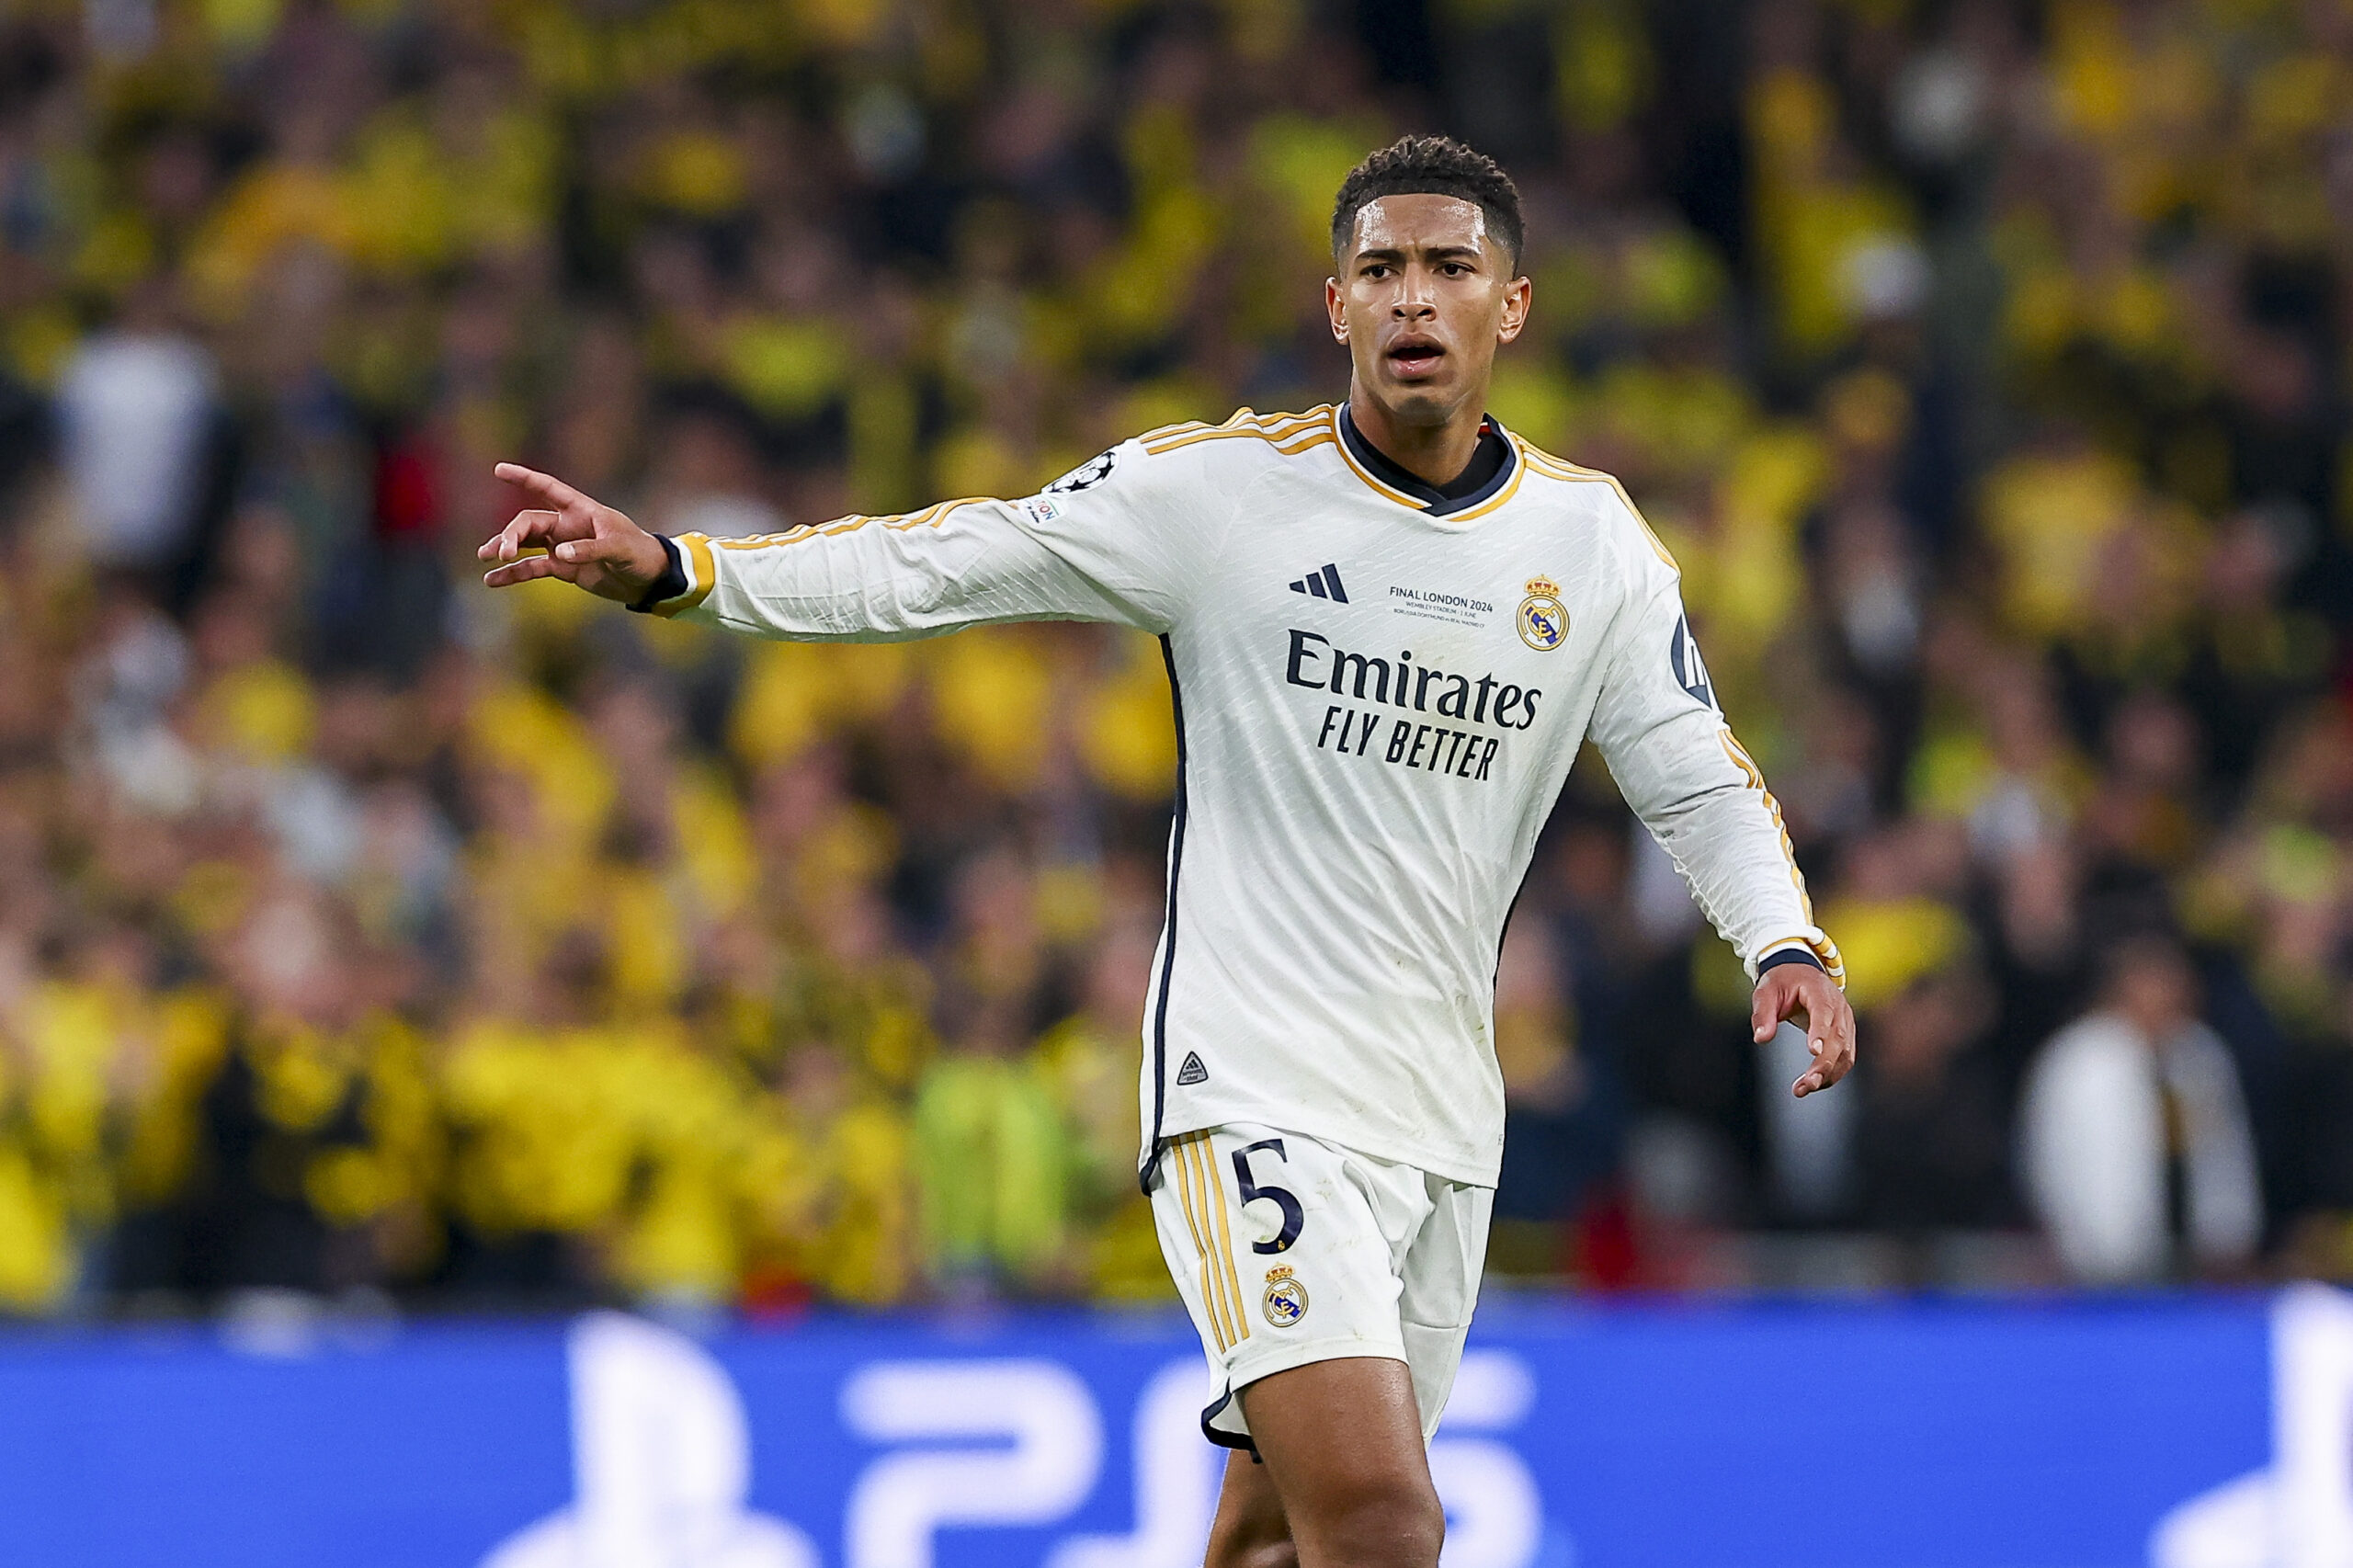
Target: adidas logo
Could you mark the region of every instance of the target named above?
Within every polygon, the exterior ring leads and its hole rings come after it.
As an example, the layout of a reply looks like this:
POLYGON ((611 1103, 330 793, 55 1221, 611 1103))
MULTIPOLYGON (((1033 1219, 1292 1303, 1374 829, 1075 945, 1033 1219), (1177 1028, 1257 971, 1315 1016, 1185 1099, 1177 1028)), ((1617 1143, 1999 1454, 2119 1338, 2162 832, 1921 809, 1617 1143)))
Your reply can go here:
POLYGON ((1209 1075, 1205 1067, 1197 1053, 1188 1051, 1180 1067, 1176 1082, 1179 1086, 1189 1086, 1205 1082, 1209 1075))
POLYGON ((1290 591, 1345 603, 1349 602, 1336 565, 1328 563, 1318 571, 1311 573, 1289 585, 1290 591))

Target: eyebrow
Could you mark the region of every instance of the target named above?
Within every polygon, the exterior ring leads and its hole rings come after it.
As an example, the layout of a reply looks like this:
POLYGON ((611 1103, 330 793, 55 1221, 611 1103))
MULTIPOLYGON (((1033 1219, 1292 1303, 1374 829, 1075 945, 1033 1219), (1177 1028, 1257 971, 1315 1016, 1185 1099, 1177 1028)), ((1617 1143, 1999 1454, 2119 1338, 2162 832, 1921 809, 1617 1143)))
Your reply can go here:
MULTIPOLYGON (((1449 244, 1427 247, 1422 253, 1427 259, 1438 262, 1468 259, 1475 261, 1481 258, 1481 251, 1477 245, 1449 244)), ((1392 261, 1404 259, 1405 248, 1395 246, 1376 246, 1360 249, 1357 258, 1358 266, 1369 260, 1392 261)))

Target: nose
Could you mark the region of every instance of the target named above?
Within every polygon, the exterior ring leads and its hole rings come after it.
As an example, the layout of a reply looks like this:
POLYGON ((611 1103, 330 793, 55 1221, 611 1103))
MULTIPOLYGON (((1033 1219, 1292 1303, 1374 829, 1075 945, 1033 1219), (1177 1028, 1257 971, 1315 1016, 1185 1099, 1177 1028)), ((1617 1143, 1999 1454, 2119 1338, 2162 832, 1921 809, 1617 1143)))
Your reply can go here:
POLYGON ((1410 322, 1434 320, 1436 313, 1435 295, 1431 278, 1422 268, 1408 267, 1403 270, 1399 291, 1392 303, 1392 316, 1400 321, 1410 322))

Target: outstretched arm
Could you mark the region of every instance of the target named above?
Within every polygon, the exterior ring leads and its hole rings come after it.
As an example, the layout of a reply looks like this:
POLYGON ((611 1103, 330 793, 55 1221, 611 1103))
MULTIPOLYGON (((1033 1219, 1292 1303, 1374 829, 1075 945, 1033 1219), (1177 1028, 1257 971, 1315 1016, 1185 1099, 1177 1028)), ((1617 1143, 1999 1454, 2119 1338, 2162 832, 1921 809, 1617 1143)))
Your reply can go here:
POLYGON ((1235 504, 1229 488, 1204 482, 1198 449, 1156 455, 1132 441, 1102 455, 1029 499, 963 498, 897 517, 851 517, 753 539, 657 536, 554 478, 512 463, 496 471, 534 502, 477 551, 494 565, 483 580, 495 588, 551 575, 629 606, 763 637, 795 640, 888 641, 926 637, 969 625, 1047 619, 1109 622, 1161 634, 1174 629, 1209 571, 1235 504))

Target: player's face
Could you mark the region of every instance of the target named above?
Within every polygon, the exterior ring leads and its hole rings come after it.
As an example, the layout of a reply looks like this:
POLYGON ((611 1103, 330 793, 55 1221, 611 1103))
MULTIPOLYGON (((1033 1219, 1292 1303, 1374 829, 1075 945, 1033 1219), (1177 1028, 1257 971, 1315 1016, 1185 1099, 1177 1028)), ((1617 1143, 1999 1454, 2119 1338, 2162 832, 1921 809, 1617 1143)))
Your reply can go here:
POLYGON ((1515 277, 1510 257, 1488 233, 1483 212, 1476 203, 1434 193, 1384 197, 1362 207, 1337 276, 1326 284, 1333 334, 1350 349, 1356 382, 1404 424, 1438 425, 1484 404, 1495 349, 1518 335, 1526 320, 1530 290, 1527 278, 1515 277))

